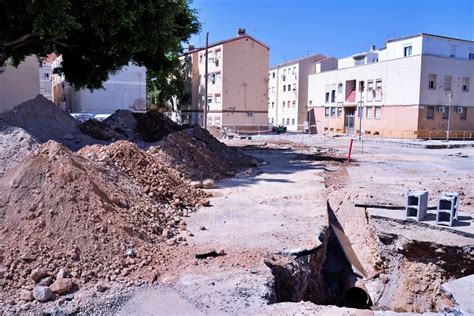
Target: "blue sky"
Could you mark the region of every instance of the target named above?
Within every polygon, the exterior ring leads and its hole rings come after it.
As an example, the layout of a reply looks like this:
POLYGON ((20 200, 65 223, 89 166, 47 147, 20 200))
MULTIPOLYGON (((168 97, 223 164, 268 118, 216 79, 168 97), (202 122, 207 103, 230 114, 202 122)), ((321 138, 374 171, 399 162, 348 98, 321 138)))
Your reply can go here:
POLYGON ((292 59, 318 52, 328 56, 344 57, 360 51, 367 50, 372 44, 382 48, 385 40, 422 32, 474 40, 474 0, 351 0, 193 0, 191 6, 197 9, 202 27, 201 33, 193 37, 189 43, 199 47, 205 45, 205 32, 210 32, 210 43, 235 36, 238 27, 246 28, 247 33, 270 45, 270 66, 292 59))

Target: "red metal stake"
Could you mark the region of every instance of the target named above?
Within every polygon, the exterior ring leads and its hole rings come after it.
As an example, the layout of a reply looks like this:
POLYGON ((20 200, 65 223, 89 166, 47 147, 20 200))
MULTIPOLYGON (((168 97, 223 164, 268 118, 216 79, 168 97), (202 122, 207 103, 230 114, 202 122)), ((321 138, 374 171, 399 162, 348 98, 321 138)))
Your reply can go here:
POLYGON ((350 163, 351 152, 352 150, 353 140, 351 137, 350 142, 349 151, 348 153, 347 162, 350 163))

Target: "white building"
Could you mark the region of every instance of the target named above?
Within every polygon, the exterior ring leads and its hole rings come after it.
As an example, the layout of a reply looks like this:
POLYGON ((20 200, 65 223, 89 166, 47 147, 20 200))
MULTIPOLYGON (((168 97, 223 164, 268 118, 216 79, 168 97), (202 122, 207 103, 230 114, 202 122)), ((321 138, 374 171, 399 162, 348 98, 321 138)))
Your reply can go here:
POLYGON ((451 117, 449 121, 451 130, 474 130, 474 93, 472 86, 474 75, 474 41, 465 40, 427 34, 416 35, 388 41, 382 49, 378 50, 374 47, 368 52, 356 54, 346 58, 339 59, 337 69, 310 75, 308 85, 311 124, 315 124, 319 131, 357 133, 361 130, 366 134, 381 134, 397 136, 404 132, 407 137, 423 136, 423 131, 446 131, 448 123, 448 106, 451 117), (362 106, 362 128, 359 124, 357 106, 362 106))
POLYGON ((51 54, 46 57, 39 59, 39 77, 40 93, 46 98, 51 101, 53 101, 52 90, 52 64, 56 58, 56 54, 51 54))
POLYGON ((17 68, 10 66, 6 66, 4 70, 0 72, 0 113, 7 111, 13 108, 17 105, 35 97, 40 93, 39 74, 39 64, 36 56, 28 56, 17 68))
MULTIPOLYGON (((76 90, 68 84, 63 76, 57 75, 53 75, 53 96, 54 102, 62 107, 66 111, 75 113, 84 112, 94 114, 110 114, 119 109, 126 109, 134 111, 146 111, 146 68, 130 64, 122 68, 118 73, 111 75, 107 81, 103 83, 103 89, 99 89, 92 91, 85 89, 76 90)), ((62 57, 58 57, 53 64, 53 69, 59 65, 62 57)))
POLYGON ((327 58, 320 54, 315 54, 283 63, 274 67, 269 70, 268 99, 268 116, 269 124, 273 126, 283 125, 287 127, 287 131, 301 131, 304 127, 304 123, 307 119, 308 91, 308 76, 317 72, 317 67, 333 69, 337 66, 337 60, 334 58, 327 58))

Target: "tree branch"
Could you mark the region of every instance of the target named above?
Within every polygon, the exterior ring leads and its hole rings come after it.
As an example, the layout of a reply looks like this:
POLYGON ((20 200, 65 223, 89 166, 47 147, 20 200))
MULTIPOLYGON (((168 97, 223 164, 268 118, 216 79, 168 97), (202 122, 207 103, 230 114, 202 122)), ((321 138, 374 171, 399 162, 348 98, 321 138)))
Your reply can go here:
POLYGON ((23 43, 29 41, 32 37, 37 36, 39 35, 37 34, 33 34, 29 33, 31 34, 26 34, 20 37, 15 40, 2 44, 3 47, 8 47, 12 46, 16 47, 17 45, 20 46, 25 45, 21 43, 23 43), (21 45, 18 45, 19 44, 21 45))

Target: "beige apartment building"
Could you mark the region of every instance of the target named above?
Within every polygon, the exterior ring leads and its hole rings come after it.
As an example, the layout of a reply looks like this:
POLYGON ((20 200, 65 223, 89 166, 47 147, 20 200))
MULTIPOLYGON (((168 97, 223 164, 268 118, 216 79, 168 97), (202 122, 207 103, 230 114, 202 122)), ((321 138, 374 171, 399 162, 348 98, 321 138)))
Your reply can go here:
POLYGON ((426 138, 431 137, 446 137, 448 126, 452 137, 460 138, 467 133, 474 136, 474 90, 472 86, 474 75, 474 41, 427 34, 418 34, 398 39, 389 40, 383 48, 378 50, 373 47, 370 51, 356 54, 338 60, 337 69, 310 75, 308 84, 311 125, 319 132, 376 135, 388 137, 426 138))
POLYGON ((330 69, 334 69, 337 65, 337 59, 332 57, 328 58, 320 54, 316 54, 293 60, 277 65, 269 70, 268 99, 268 123, 272 126, 285 126, 288 131, 301 131, 304 129, 308 111, 308 76, 312 74, 330 69))
POLYGON ((180 117, 183 123, 204 125, 204 106, 207 105, 207 126, 216 126, 233 130, 245 130, 268 129, 267 91, 269 56, 269 47, 246 33, 244 29, 239 29, 238 35, 233 38, 210 44, 208 48, 208 92, 205 96, 205 48, 190 48, 189 52, 183 55, 182 59, 185 65, 186 90, 189 97, 185 104, 180 104, 180 117))

